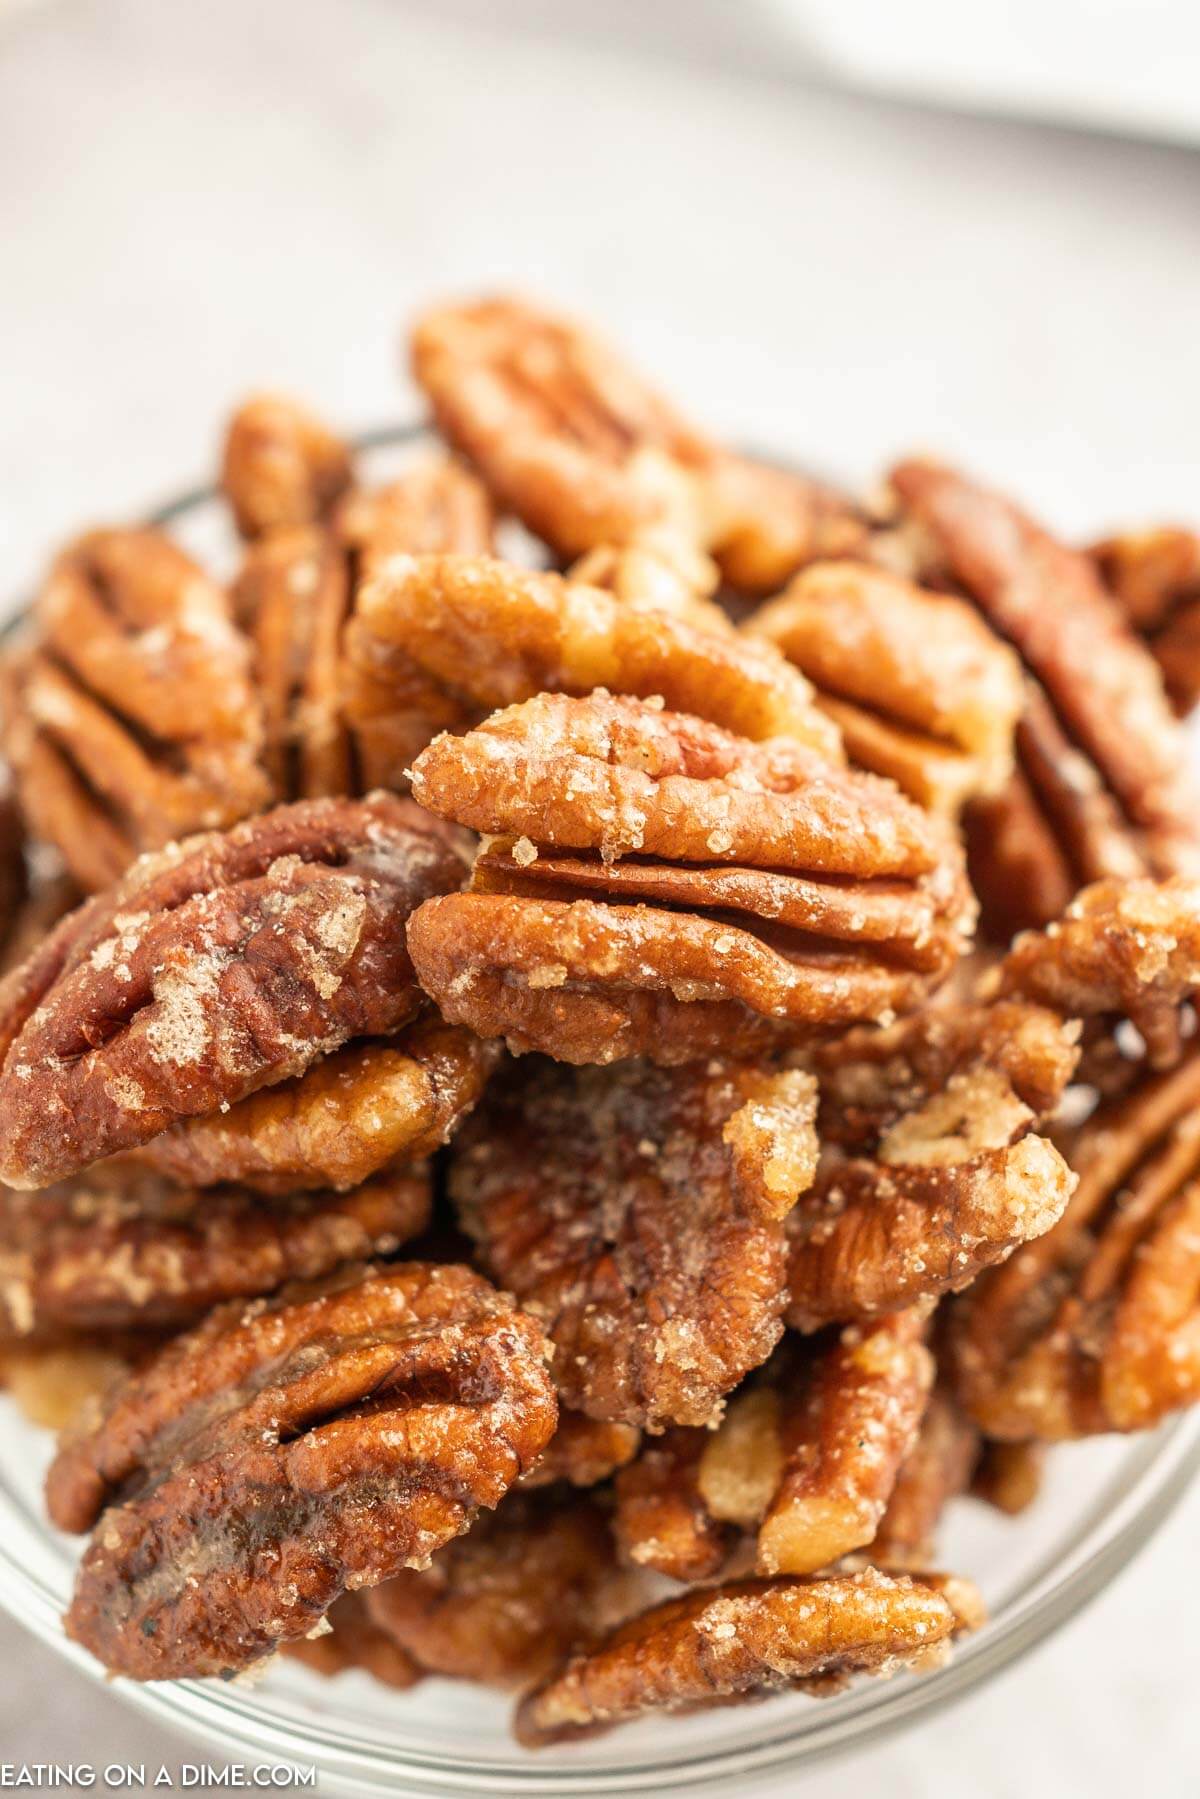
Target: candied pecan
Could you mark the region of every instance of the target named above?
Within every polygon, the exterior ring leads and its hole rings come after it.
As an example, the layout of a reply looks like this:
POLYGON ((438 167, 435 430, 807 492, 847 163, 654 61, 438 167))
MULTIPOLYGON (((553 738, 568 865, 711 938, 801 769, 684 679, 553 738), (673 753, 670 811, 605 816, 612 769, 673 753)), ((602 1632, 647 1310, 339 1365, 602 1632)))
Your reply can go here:
POLYGON ((818 1127, 824 1148, 815 1181, 786 1222, 791 1241, 788 1323, 802 1330, 897 1309, 922 1297, 966 1286, 983 1267, 1009 1256, 1017 1245, 1052 1228, 1065 1207, 1073 1181, 1058 1151, 1033 1129, 1055 1107, 1075 1067, 1077 1029, 1038 1007, 1009 1002, 991 1007, 936 1007, 883 1032, 858 1031, 815 1052, 812 1060, 823 1090, 818 1127))
POLYGON ((243 538, 255 539, 277 530, 312 524, 326 517, 349 486, 354 472, 349 447, 306 407, 285 395, 258 394, 244 401, 230 419, 222 455, 221 484, 243 538))
POLYGON ((397 1690, 407 1690, 424 1678, 424 1670, 371 1618, 365 1593, 347 1591, 335 1602, 315 1633, 283 1644, 281 1652, 325 1678, 333 1678, 345 1672, 361 1670, 383 1684, 397 1690))
MULTIPOLYGON (((699 1489, 699 1471, 709 1434, 705 1429, 676 1426, 660 1436, 645 1439, 637 1456, 616 1474, 613 1532, 621 1560, 689 1583, 715 1576, 726 1562, 736 1535, 729 1522, 716 1516, 699 1489)), ((742 1418, 746 1403, 741 1391, 733 1398, 722 1429, 734 1418, 742 1418)), ((742 1431, 738 1440, 739 1451, 748 1448, 742 1431)))
POLYGON ((1013 653, 963 600, 925 591, 898 576, 855 562, 828 562, 804 570, 783 593, 753 613, 743 629, 776 644, 816 687, 821 705, 839 727, 849 755, 858 765, 891 777, 920 804, 954 815, 972 795, 994 792, 1012 769, 1013 734, 1022 703, 1020 664, 1013 653))
POLYGON ((931 1395, 912 1449, 899 1468, 888 1503, 871 1544, 871 1557, 891 1569, 927 1567, 933 1558, 936 1532, 949 1502, 966 1491, 976 1477, 981 1448, 979 1434, 945 1384, 938 1384, 931 1395))
POLYGON ((408 1264, 346 1280, 311 1297, 219 1309, 191 1334, 175 1341, 117 1392, 97 1426, 63 1445, 47 1479, 51 1518, 64 1530, 97 1528, 84 1557, 65 1628, 110 1670, 143 1680, 231 1672, 308 1633, 343 1591, 374 1585, 406 1566, 418 1565, 468 1525, 478 1506, 493 1507, 546 1445, 556 1416, 540 1329, 479 1277, 460 1267, 408 1264))
POLYGON ((0 983, 0 1065, 1 1179, 19 1188, 48 1184, 109 1153, 143 1143, 180 1118, 201 1116, 296 1074, 352 1036, 386 1033, 414 1014, 417 1000, 404 939, 405 919, 421 899, 458 883, 462 864, 442 828, 407 801, 378 794, 366 801, 312 801, 279 808, 224 833, 199 837, 141 859, 118 885, 67 916, 26 963, 0 983))
POLYGON ((368 1594, 367 1607, 371 1620, 426 1672, 502 1686, 523 1686, 543 1675, 589 1631, 596 1594, 612 1570, 611 1549, 604 1514, 585 1498, 512 1495, 491 1515, 482 1515, 470 1531, 438 1552, 426 1570, 405 1569, 368 1594))
POLYGON ((1052 1439, 1148 1427, 1177 1407, 1200 1399, 1200 1139, 1195 1120, 1200 1098, 1200 1051, 1194 1050, 1167 1074, 1145 1075, 1131 1093, 1102 1103, 1089 1119, 1062 1139, 1063 1151, 1079 1182, 1062 1222, 1038 1243, 1025 1245, 1004 1268, 989 1272, 951 1308, 950 1345, 958 1390, 972 1416, 989 1435, 1005 1440, 1052 1439))
POLYGON ((984 1438, 979 1460, 971 1479, 970 1490, 972 1495, 1010 1516, 1018 1515, 1035 1502, 1041 1491, 1048 1446, 1038 1442, 1006 1442, 984 1438))
POLYGON ((930 1666, 953 1637, 982 1623, 982 1605, 971 1583, 950 1576, 891 1576, 872 1568, 818 1580, 784 1576, 735 1582, 694 1591, 650 1609, 571 1658, 520 1703, 515 1723, 519 1740, 532 1747, 607 1727, 650 1710, 692 1708, 784 1689, 828 1691, 830 1682, 858 1672, 886 1672, 907 1665, 930 1666))
POLYGON ((220 1301, 269 1293, 291 1280, 320 1278, 341 1264, 392 1251, 426 1227, 431 1210, 430 1177, 426 1166, 385 1174, 347 1194, 313 1193, 265 1202, 242 1187, 228 1186, 202 1191, 176 1187, 149 1175, 119 1181, 101 1169, 34 1194, 0 1189, 0 1338, 44 1340, 103 1330, 179 1326, 195 1321, 220 1301))
POLYGON ((417 322, 412 335, 412 369, 446 438, 473 461, 500 502, 567 558, 603 545, 624 544, 657 531, 678 506, 681 475, 692 485, 696 530, 732 585, 759 591, 776 587, 807 559, 844 552, 862 539, 863 526, 844 499, 806 477, 725 452, 701 435, 595 334, 518 299, 498 298, 432 309, 417 322))
POLYGON ((422 982, 450 1020, 566 1060, 601 1061, 642 1053, 661 1061, 695 1058, 723 1040, 705 1034, 706 1006, 733 1001, 795 1035, 913 1007, 960 953, 971 912, 954 845, 945 827, 911 805, 888 783, 842 768, 783 738, 756 745, 700 720, 598 692, 586 701, 548 694, 497 714, 463 738, 438 738, 413 767, 413 795, 433 811, 505 837, 480 856, 473 892, 452 908, 428 907, 410 926, 409 945, 422 982))
POLYGON ((261 710, 249 679, 249 648, 233 624, 227 595, 166 537, 149 530, 103 530, 82 536, 59 556, 33 608, 32 635, 11 654, 5 674, 5 746, 16 775, 22 807, 34 835, 57 848, 79 885, 94 889, 116 878, 139 851, 159 846, 186 832, 227 825, 264 805, 268 789, 257 760, 262 738, 261 710))
POLYGON ((154 1169, 180 1183, 204 1186, 232 1180, 262 1193, 285 1193, 307 1188, 350 1189, 388 1165, 429 1155, 445 1142, 479 1097, 497 1060, 496 1047, 432 1015, 420 1018, 396 1038, 355 1043, 322 1059, 300 1076, 259 1091, 224 1109, 178 1122, 121 1159, 154 1169))
POLYGON ((633 697, 655 698, 756 740, 787 735, 837 761, 841 755, 837 729, 816 707, 809 683, 773 646, 739 636, 725 623, 703 628, 648 598, 635 600, 579 580, 476 555, 392 556, 359 591, 348 646, 351 662, 375 670, 383 682, 390 666, 400 670, 394 705, 394 727, 410 741, 415 734, 404 730, 410 688, 439 697, 449 729, 476 722, 489 710, 557 691, 584 698, 599 686, 633 697))
POLYGON ((1119 534, 1092 546, 1091 553, 1108 587, 1124 611, 1133 629, 1144 638, 1162 671, 1169 697, 1181 715, 1190 712, 1200 694, 1200 531, 1164 526, 1119 534))
POLYGON ((456 1142, 449 1189, 489 1271, 545 1322, 555 1348, 553 1370, 564 1402, 594 1417, 660 1428, 671 1421, 702 1424, 718 1413, 721 1397, 768 1354, 779 1334, 785 1248, 780 1218, 809 1174, 812 1154, 812 1087, 808 1077, 711 1063, 666 1072, 644 1064, 608 1070, 577 1070, 534 1060, 494 1085, 456 1142))
POLYGON ((560 1407, 558 1425, 540 1460, 522 1479, 523 1488, 541 1488, 563 1480, 574 1487, 587 1488, 597 1485, 628 1464, 637 1453, 641 1435, 636 1427, 624 1423, 590 1418, 585 1414, 560 1407))
POLYGON ((1069 1017, 1085 1020, 1129 1020, 1143 1037, 1150 1063, 1162 1067, 1177 1059, 1182 1047, 1182 1009, 1200 985, 1200 881, 1179 877, 1159 883, 1143 881, 1097 883, 1081 892, 1062 917, 1043 930, 1020 935, 1000 966, 999 990, 1036 1001, 1069 1017))
MULTIPOLYGON (((891 480, 900 502, 926 539, 925 573, 947 571, 1021 655, 1035 682, 1017 736, 1019 764, 1071 871, 1073 887, 1110 875, 1200 873, 1200 809, 1180 728, 1173 718, 1154 659, 1132 633, 1087 556, 1057 542, 1014 505, 933 462, 909 461, 893 470, 891 480)), ((999 906, 1012 908, 1018 869, 998 869, 995 848, 989 863, 975 873, 978 885, 1000 879, 999 906)), ((1047 923, 1035 910, 1036 890, 1022 924, 1047 923)))

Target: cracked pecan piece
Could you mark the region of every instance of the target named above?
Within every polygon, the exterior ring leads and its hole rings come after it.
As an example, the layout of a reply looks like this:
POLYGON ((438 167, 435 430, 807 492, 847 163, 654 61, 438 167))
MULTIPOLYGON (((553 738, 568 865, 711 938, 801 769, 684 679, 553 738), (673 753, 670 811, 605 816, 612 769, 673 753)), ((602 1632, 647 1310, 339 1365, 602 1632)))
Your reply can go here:
MULTIPOLYGON (((1030 675, 1030 696, 1017 731, 1018 765, 1076 889, 1101 878, 1200 873, 1200 801, 1188 769, 1186 744, 1166 698, 1161 676, 1148 650, 1135 638, 1088 557, 1059 543, 1016 506, 936 462, 908 461, 893 469, 890 482, 915 530, 919 573, 958 584, 1020 653, 1030 675)), ((1018 867, 1005 872, 994 854, 973 873, 985 907, 1012 918, 1018 867)), ((1038 909, 1040 888, 1034 887, 1022 925, 1045 924, 1052 915, 1038 909)))
POLYGON ((677 515, 681 477, 692 489, 689 506, 701 546, 712 553, 730 585, 759 592, 778 586, 808 559, 844 553, 861 541, 865 531, 857 514, 841 496, 806 477, 726 452, 697 431, 594 333, 518 299, 497 298, 433 308, 418 320, 412 334, 412 367, 446 439, 470 458, 500 502, 567 559, 604 545, 623 545, 659 531, 677 515))
POLYGON ((838 726, 850 758, 859 766, 890 777, 919 804, 955 817, 968 798, 995 791, 1012 770, 1014 730, 1024 697, 1019 661, 967 603, 953 596, 926 591, 893 574, 856 562, 826 562, 805 569, 782 594, 753 612, 743 629, 775 644, 814 685, 819 703, 838 726))
POLYGON ((747 1047, 737 1036, 747 1014, 772 1024, 759 1030, 757 1046, 911 1008, 953 968, 973 916, 955 845, 946 828, 877 778, 839 768, 799 744, 778 738, 757 745, 701 720, 599 692, 585 700, 546 695, 499 713, 462 738, 442 737, 413 767, 413 796, 436 813, 501 837, 478 858, 472 891, 457 904, 426 906, 410 925, 409 944, 422 984, 452 1021, 571 1062, 606 1061, 643 1053, 664 1062, 747 1047))
POLYGON ((294 1076, 350 1038, 394 1031, 417 1011, 418 999, 404 939, 405 920, 420 900, 459 883, 463 866, 443 828, 409 802, 378 794, 364 801, 316 801, 281 807, 224 833, 202 836, 141 859, 119 884, 62 921, 29 960, 0 983, 0 1138, 3 1144, 0 1178, 15 1187, 43 1186, 109 1154, 143 1143, 181 1118, 204 1116, 265 1086, 294 1076))
POLYGON ((690 1709, 783 1690, 829 1692, 852 1674, 940 1664, 953 1637, 982 1623, 983 1605, 971 1583, 952 1576, 891 1576, 871 1568, 818 1580, 781 1576, 703 1588, 652 1608, 575 1655, 521 1702, 516 1719, 517 1737, 529 1748, 593 1732, 656 1709, 690 1709))
POLYGON ((383 1175, 347 1194, 313 1193, 266 1202, 237 1185, 203 1191, 176 1187, 150 1176, 117 1180, 102 1169, 33 1194, 0 1189, 0 1340, 51 1341, 102 1331, 177 1328, 195 1321, 220 1302, 271 1293, 290 1281, 319 1279, 343 1264, 391 1252, 427 1227, 432 1206, 429 1169, 420 1166, 383 1175))
POLYGON ((288 1193, 307 1188, 351 1189, 386 1167, 430 1155, 446 1141, 479 1098, 498 1059, 497 1047, 431 1015, 422 1017, 394 1038, 354 1043, 323 1058, 298 1077, 261 1090, 228 1107, 178 1122, 121 1160, 151 1168, 178 1183, 201 1186, 233 1181, 262 1193, 288 1193))
POLYGON ((59 555, 33 607, 30 634, 9 654, 4 671, 4 746, 14 771, 23 811, 33 835, 57 849, 79 886, 96 890, 119 876, 140 851, 155 848, 187 832, 226 826, 263 806, 269 793, 258 759, 262 741, 261 710, 250 680, 248 645, 234 625, 227 594, 165 536, 150 530, 98 530, 78 539, 59 555))
POLYGON ((1200 1054, 1193 1049, 1176 1068, 1164 1074, 1145 1075, 1130 1094, 1101 1104, 1087 1121, 1061 1138, 1061 1148, 1079 1183, 1064 1218, 1047 1236, 1022 1248, 1004 1268, 989 1272, 951 1308, 948 1340, 957 1389, 970 1414, 987 1434, 1005 1441, 1048 1440, 1150 1427, 1175 1408, 1200 1400, 1200 1138, 1195 1125, 1200 1096, 1200 1054))
POLYGON ((370 1616, 365 1592, 346 1592, 335 1602, 315 1634, 290 1641, 282 1646, 282 1653, 324 1678, 335 1678, 345 1672, 361 1671, 394 1690, 408 1690, 424 1678, 424 1671, 370 1616))
POLYGON ((671 1421, 701 1424, 718 1414, 722 1396, 769 1353, 779 1335, 785 1255, 781 1218, 810 1174, 813 1153, 811 1081, 806 1076, 709 1063, 666 1072, 644 1064, 601 1072, 531 1060, 495 1084, 456 1141, 449 1186, 462 1223, 477 1244, 485 1268, 545 1324, 554 1345, 553 1371, 564 1403, 592 1417, 660 1429, 671 1421))
POLYGON ((627 1465, 637 1454, 641 1432, 634 1426, 618 1422, 590 1418, 585 1414, 560 1406, 558 1425, 540 1460, 521 1480, 525 1489, 546 1487, 561 1481, 583 1489, 596 1486, 627 1465))
POLYGON ((1035 1128, 1055 1108, 1076 1066, 1078 1028, 1037 1007, 1010 1001, 992 1006, 934 1007, 885 1031, 859 1030, 814 1052, 810 1060, 822 1088, 818 1128, 823 1148, 814 1182, 786 1221, 790 1242, 788 1323, 801 1331, 877 1315, 971 1283, 981 1269, 1009 1256, 1018 1245, 1049 1230, 1062 1214, 1074 1183, 1061 1155, 1035 1128))
POLYGON ((924 1412, 916 1439, 897 1472, 892 1490, 871 1545, 871 1556, 886 1568, 919 1570, 933 1563, 937 1532, 948 1504, 970 1488, 978 1472, 981 1450, 980 1434, 944 1382, 935 1387, 924 1412))
POLYGON ((374 1585, 407 1566, 417 1566, 467 1527, 480 1506, 493 1507, 542 1450, 553 1431, 556 1410, 539 1327, 476 1275, 461 1267, 408 1264, 356 1277, 310 1297, 221 1308, 190 1335, 176 1340, 118 1391, 97 1425, 63 1445, 46 1480, 50 1516, 64 1530, 93 1531, 66 1619, 66 1632, 113 1672, 144 1680, 234 1672, 312 1630, 342 1593, 374 1585))
POLYGON ((353 464, 349 446, 305 406, 285 395, 263 393, 248 398, 231 417, 223 446, 220 483, 242 537, 253 540, 274 532, 314 524, 326 518, 353 481, 353 464))
POLYGON ((405 1569, 369 1593, 366 1606, 373 1623, 427 1673, 505 1687, 524 1686, 544 1675, 589 1632, 599 1592, 612 1573, 611 1545, 604 1513, 586 1498, 512 1495, 492 1514, 482 1514, 470 1531, 438 1552, 427 1569, 405 1569))
POLYGON ((1122 608, 1135 632, 1144 639, 1161 669, 1169 696, 1179 715, 1190 713, 1200 695, 1200 532, 1180 527, 1165 526, 1122 533, 1094 545, 1090 551, 1108 588, 1122 608))

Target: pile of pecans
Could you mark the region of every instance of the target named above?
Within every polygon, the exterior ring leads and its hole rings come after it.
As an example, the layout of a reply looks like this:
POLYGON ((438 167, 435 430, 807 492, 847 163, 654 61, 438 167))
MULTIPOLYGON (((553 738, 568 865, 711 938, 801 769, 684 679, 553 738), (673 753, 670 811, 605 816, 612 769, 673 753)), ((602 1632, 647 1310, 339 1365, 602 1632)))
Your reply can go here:
POLYGON ((220 478, 245 552, 228 591, 157 530, 93 530, 64 549, 4 659, 0 839, 0 1365, 19 1404, 63 1431, 46 1487, 52 1521, 89 1537, 65 1628, 111 1671, 138 1679, 231 1675, 281 1649, 327 1675, 358 1668, 399 1689, 436 1673, 517 1688, 516 1734, 536 1746, 636 1716, 786 1688, 826 1694, 854 1673, 936 1665, 983 1613, 970 1581, 935 1571, 939 1518, 965 1492, 1015 1512, 1034 1496, 1047 1443, 1144 1427, 1200 1397, 1200 814, 1179 717, 1200 692, 1200 536, 1170 528, 1069 549, 1008 502, 933 461, 901 462, 874 508, 710 441, 590 333, 521 302, 494 300, 430 311, 413 332, 413 367, 446 446, 374 490, 339 437, 289 399, 253 398, 231 421, 220 478), (515 518, 543 544, 541 567, 502 559, 494 533, 515 518))

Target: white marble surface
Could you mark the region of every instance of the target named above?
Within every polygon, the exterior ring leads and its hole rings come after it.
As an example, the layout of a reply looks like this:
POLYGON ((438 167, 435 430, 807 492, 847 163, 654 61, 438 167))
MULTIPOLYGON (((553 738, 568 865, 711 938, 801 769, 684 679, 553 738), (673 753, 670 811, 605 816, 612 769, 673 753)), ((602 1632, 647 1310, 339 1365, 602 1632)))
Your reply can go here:
MULTIPOLYGON (((1196 412, 1200 161, 1184 153, 873 105, 807 89, 753 37, 752 5, 736 30, 720 6, 479 5, 469 0, 413 8, 371 0, 214 0, 187 9, 152 0, 67 0, 0 21, 0 589, 17 591, 58 536, 83 520, 128 515, 205 469, 222 411, 248 384, 291 384, 352 426, 394 416, 411 403, 394 375, 398 321, 429 292, 519 283, 595 313, 712 422, 860 477, 908 443, 940 447, 1034 497, 1053 520, 1078 533, 1117 519, 1200 512, 1196 412), (542 25, 501 35, 478 22, 490 13, 542 25), (587 44, 555 40, 550 26, 578 21, 587 44)), ((810 1775, 803 1790, 824 1799, 882 1786, 895 1799, 968 1790, 987 1799, 1142 1791, 1163 1799, 1196 1793, 1195 1637, 1191 1625, 1199 1496, 1110 1593, 1029 1661, 928 1729, 810 1775)), ((177 1762, 184 1751, 3 1622, 0 1626, 0 1761, 76 1757, 177 1762)))

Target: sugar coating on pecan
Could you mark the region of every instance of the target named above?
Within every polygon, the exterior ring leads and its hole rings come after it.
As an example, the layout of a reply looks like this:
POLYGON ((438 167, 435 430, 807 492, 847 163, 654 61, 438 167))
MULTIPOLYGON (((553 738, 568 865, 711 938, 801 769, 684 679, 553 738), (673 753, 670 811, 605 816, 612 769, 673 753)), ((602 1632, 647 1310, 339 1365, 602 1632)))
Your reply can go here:
POLYGON ((377 1177, 346 1194, 308 1193, 265 1202, 245 1187, 181 1188, 150 1175, 118 1177, 102 1167, 33 1194, 0 1189, 0 1339, 45 1341, 106 1330, 178 1327, 200 1318, 216 1303, 271 1293, 289 1281, 317 1279, 344 1264, 392 1251, 427 1227, 432 1206, 429 1169, 416 1167, 377 1177))
POLYGON ((655 1709, 689 1709, 789 1688, 825 1692, 851 1674, 939 1664, 952 1638, 982 1622, 983 1607, 971 1583, 954 1577, 889 1575, 872 1568, 818 1580, 780 1576, 704 1588, 652 1608, 573 1657, 520 1704, 515 1725, 519 1739, 530 1747, 598 1730, 655 1709))
POLYGON ((189 831, 222 827, 262 807, 269 793, 258 759, 262 741, 261 707, 251 683, 248 644, 233 624, 228 595, 166 537, 149 530, 100 530, 81 537, 59 555, 33 607, 30 634, 8 659, 5 681, 5 748, 14 769, 24 811, 34 834, 57 849, 80 885, 94 889, 116 878, 137 854, 189 831))
POLYGON ((1181 716, 1191 711, 1200 693, 1200 532, 1181 527, 1163 526, 1120 533, 1093 545, 1090 552, 1106 584, 1137 633, 1144 638, 1161 669, 1170 699, 1181 716))
POLYGON ((858 765, 891 777, 919 803, 954 815, 968 798, 997 789, 1012 767, 1013 734, 1022 703, 1021 670, 1016 656, 965 601, 926 591, 898 576, 860 562, 824 562, 806 569, 779 596, 754 612, 743 628, 776 644, 815 686, 820 702, 840 728, 849 755, 858 765))
POLYGON ((823 1089, 819 1131, 824 1149, 814 1182, 786 1222, 791 1243, 788 1322, 802 1331, 890 1311, 969 1284, 982 1268, 1008 1257, 1017 1245, 1050 1229, 1065 1207, 1074 1182, 1060 1154, 1034 1127, 1054 1109, 1075 1069, 1077 1029, 1039 1007, 1011 1004, 957 1008, 936 1006, 883 1032, 858 1031, 815 1052, 811 1060, 823 1089))
POLYGON ((446 1141, 480 1096, 497 1061, 497 1048, 459 1027, 446 1025, 435 1015, 425 1015, 393 1038, 356 1042, 325 1057, 296 1078, 265 1088, 226 1108, 176 1123, 122 1159, 157 1171, 176 1182, 206 1186, 231 1180, 261 1193, 287 1193, 309 1188, 350 1189, 388 1166, 430 1155, 446 1141))
POLYGON ((370 1592, 366 1603, 371 1620, 425 1672, 505 1687, 524 1686, 541 1677, 590 1631, 597 1595, 612 1573, 611 1547, 605 1515, 594 1503, 576 1496, 513 1495, 436 1554, 428 1568, 404 1570, 370 1592))
POLYGON ((532 1061, 496 1083, 456 1141, 449 1189, 487 1269, 546 1325, 554 1346, 554 1372, 564 1403, 599 1418, 659 1428, 671 1422, 703 1424, 719 1414, 721 1397, 768 1354, 780 1332, 785 1240, 779 1220, 810 1172, 812 1087, 791 1075, 717 1063, 664 1072, 642 1063, 611 1070, 578 1070, 532 1061))
POLYGON ((423 898, 457 885, 463 866, 444 829, 409 802, 380 794, 363 801, 319 800, 279 808, 221 834, 202 836, 141 859, 118 885, 67 916, 24 965, 0 983, 0 1116, 3 1126, 3 1180, 20 1187, 44 1185, 115 1151, 145 1142, 180 1118, 203 1116, 264 1086, 294 1076, 353 1036, 391 1032, 415 1012, 417 1000, 404 939, 405 920, 423 898))
POLYGON ((540 1328, 480 1278, 462 1267, 407 1264, 345 1280, 312 1296, 217 1310, 195 1332, 174 1342, 116 1393, 98 1425, 63 1444, 47 1478, 47 1505, 60 1528, 95 1531, 84 1556, 65 1628, 111 1671, 144 1680, 231 1672, 310 1632, 343 1591, 372 1586, 407 1566, 417 1566, 468 1526, 478 1506, 494 1507, 550 1439, 556 1412, 540 1328))
POLYGON ((430 685, 470 723, 490 710, 554 691, 584 697, 600 686, 627 695, 658 699, 756 740, 785 735, 840 760, 838 731, 816 707, 808 681, 772 646, 740 637, 724 623, 698 626, 675 609, 663 609, 649 592, 634 599, 571 577, 516 566, 484 555, 388 556, 360 588, 348 644, 351 662, 386 676, 390 667, 397 670, 396 712, 403 715, 408 684, 430 685))
POLYGON ((324 1678, 334 1678, 346 1672, 361 1671, 393 1690, 407 1690, 424 1678, 424 1670, 370 1617, 367 1593, 349 1591, 341 1595, 313 1633, 282 1644, 282 1653, 324 1678))
POLYGON ((637 1453, 641 1437, 637 1427, 624 1423, 590 1418, 586 1414, 560 1406, 558 1425, 540 1460, 521 1480, 525 1489, 549 1486, 561 1481, 580 1489, 596 1486, 627 1465, 637 1453))
POLYGON ((934 1387, 914 1442, 897 1473, 890 1496, 871 1544, 872 1557, 887 1568, 920 1570, 931 1565, 935 1554, 937 1533, 949 1503, 969 1488, 977 1472, 981 1449, 979 1433, 945 1383, 934 1387))
POLYGON ((958 1391, 972 1416, 987 1434, 1005 1440, 1052 1439, 1145 1428, 1200 1396, 1200 1140, 1195 1113, 1200 1100, 1200 1056, 1193 1049, 1175 1070, 1143 1077, 1127 1095, 1102 1103, 1087 1121, 1061 1138, 1061 1148, 1079 1183, 1062 1222, 1039 1242, 1024 1246, 1005 1267, 986 1274, 952 1309, 949 1341, 958 1391))
POLYGON ((223 446, 220 483, 242 537, 252 540, 280 530, 313 524, 325 518, 349 487, 354 475, 349 446, 305 406, 286 395, 263 393, 247 398, 231 417, 223 446))

